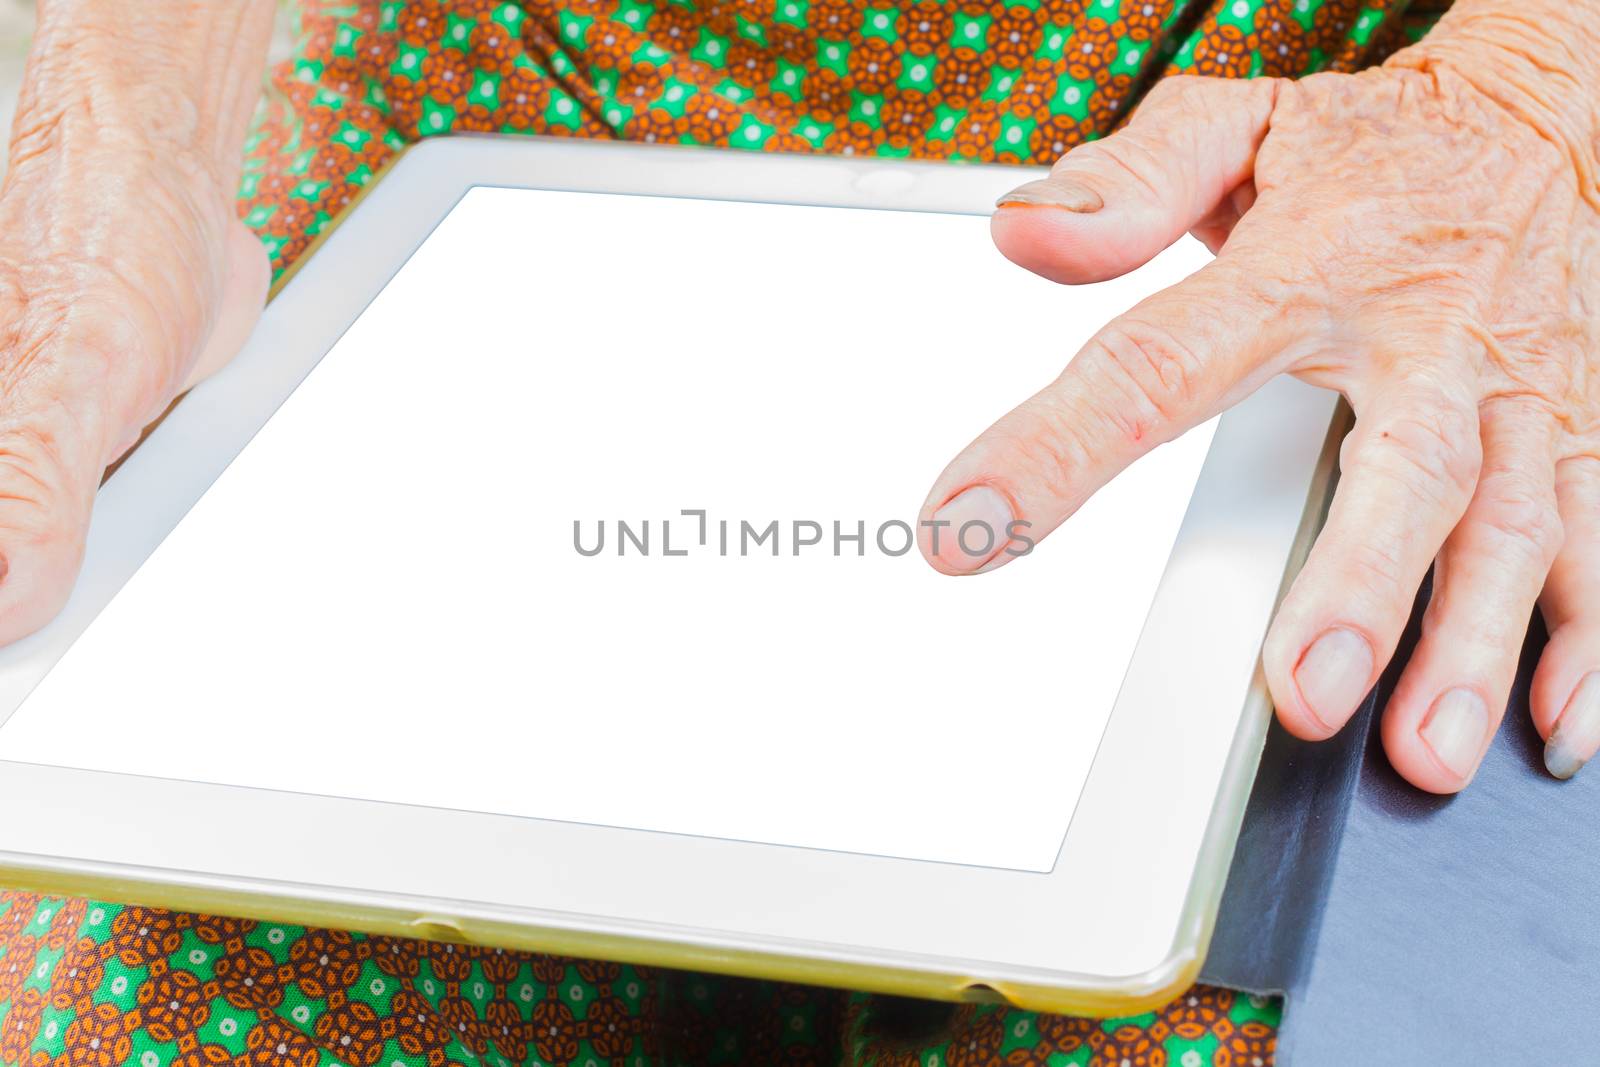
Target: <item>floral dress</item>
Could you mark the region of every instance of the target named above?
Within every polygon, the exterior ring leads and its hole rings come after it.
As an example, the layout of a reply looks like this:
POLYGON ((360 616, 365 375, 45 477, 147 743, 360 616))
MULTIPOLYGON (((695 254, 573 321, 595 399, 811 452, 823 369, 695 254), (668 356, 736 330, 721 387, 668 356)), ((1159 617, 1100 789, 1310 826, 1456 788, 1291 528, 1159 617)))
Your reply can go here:
MULTIPOLYGON (((277 68, 247 146, 240 210, 283 272, 398 151, 421 137, 467 131, 681 143, 770 152, 812 152, 1016 164, 1047 164, 1076 144, 1112 132, 1154 80, 1175 72, 1240 77, 1359 69, 1423 33, 1440 4, 1384 0, 312 0, 299 14, 295 56, 277 68)), ((36 1067, 314 1067, 768 1065, 863 1067, 1036 1067, 1069 1065, 1265 1067, 1272 1060, 1280 1007, 1277 1002, 1198 985, 1159 1011, 1109 1021, 1042 1015, 996 1006, 957 1006, 535 954, 508 952, 21 893, 0 893, 0 1064, 36 1067)))

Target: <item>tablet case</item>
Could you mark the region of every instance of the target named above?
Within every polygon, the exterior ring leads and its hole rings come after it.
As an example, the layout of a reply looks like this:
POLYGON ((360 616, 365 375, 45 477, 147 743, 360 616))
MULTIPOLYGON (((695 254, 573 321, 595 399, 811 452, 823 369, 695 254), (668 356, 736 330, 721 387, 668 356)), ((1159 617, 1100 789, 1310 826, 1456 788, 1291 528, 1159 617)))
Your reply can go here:
POLYGON ((1454 799, 1431 796, 1409 786, 1389 767, 1377 731, 1378 715, 1416 641, 1420 616, 1415 614, 1395 661, 1349 726, 1333 742, 1299 742, 1274 724, 1246 815, 1202 980, 1235 988, 1286 995, 1278 1046, 1279 1067, 1337 1067, 1465 1063, 1550 1064, 1600 1063, 1595 1027, 1600 1007, 1600 765, 1561 783, 1543 770, 1541 742, 1527 716, 1528 684, 1547 635, 1535 617, 1504 721, 1473 783, 1454 799))

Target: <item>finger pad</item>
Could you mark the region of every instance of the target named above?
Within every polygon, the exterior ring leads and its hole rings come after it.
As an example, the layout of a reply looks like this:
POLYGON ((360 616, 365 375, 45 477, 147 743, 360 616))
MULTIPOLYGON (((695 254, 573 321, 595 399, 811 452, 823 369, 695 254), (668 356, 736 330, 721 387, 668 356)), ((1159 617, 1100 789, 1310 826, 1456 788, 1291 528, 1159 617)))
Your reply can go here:
POLYGON ((1114 278, 1143 263, 1145 259, 1135 257, 1118 241, 1103 233, 1104 227, 1063 209, 1030 206, 1003 208, 991 218, 991 231, 996 245, 1006 258, 1032 272, 1061 284, 1086 284, 1114 278))

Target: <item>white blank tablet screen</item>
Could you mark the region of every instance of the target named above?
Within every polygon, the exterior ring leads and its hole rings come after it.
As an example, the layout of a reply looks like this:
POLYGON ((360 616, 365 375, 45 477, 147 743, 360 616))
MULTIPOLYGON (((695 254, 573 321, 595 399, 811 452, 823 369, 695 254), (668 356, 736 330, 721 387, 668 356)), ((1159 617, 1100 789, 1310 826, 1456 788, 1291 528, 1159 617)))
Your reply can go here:
POLYGON ((1004 262, 976 217, 479 188, 467 195, 0 731, 0 759, 1030 871, 1052 868, 1212 435, 1208 424, 1136 465, 1027 558, 979 579, 940 577, 912 551, 890 556, 874 542, 883 523, 910 522, 940 468, 989 422, 1044 383, 1106 317, 1197 264, 1194 249, 1179 249, 1131 280, 1073 291, 1054 286, 1004 262), (766 543, 739 554, 741 521, 760 531, 777 520, 779 556, 766 543), (650 552, 619 551, 618 519, 650 532, 650 552), (823 543, 794 550, 796 520, 822 526, 823 543), (605 551, 589 558, 574 550, 574 521, 588 549, 606 524, 605 551), (833 545, 833 522, 866 540, 833 545), (707 544, 684 509, 706 511, 707 544))

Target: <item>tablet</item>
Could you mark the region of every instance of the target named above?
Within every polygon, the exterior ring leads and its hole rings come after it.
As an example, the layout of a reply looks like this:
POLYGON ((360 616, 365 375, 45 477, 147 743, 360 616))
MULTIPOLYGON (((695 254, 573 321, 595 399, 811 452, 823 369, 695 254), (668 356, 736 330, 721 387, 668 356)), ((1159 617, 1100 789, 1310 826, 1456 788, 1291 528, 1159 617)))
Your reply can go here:
POLYGON ((0 881, 185 907, 948 997, 998 994, 1028 1007, 1112 1012, 1150 1004, 1191 981, 1203 952, 1268 714, 1258 671, 1259 642, 1326 490, 1331 396, 1286 380, 1138 462, 1021 562, 980 578, 945 578, 924 563, 910 537, 927 485, 970 438, 1048 379, 1107 317, 1200 266, 1206 253, 1188 241, 1124 280, 1069 290, 1024 273, 993 250, 983 215, 1023 171, 516 140, 449 139, 411 150, 276 296, 239 360, 184 399, 102 488, 80 586, 55 624, 0 654, 0 811, 30 813, 0 824, 0 881))

